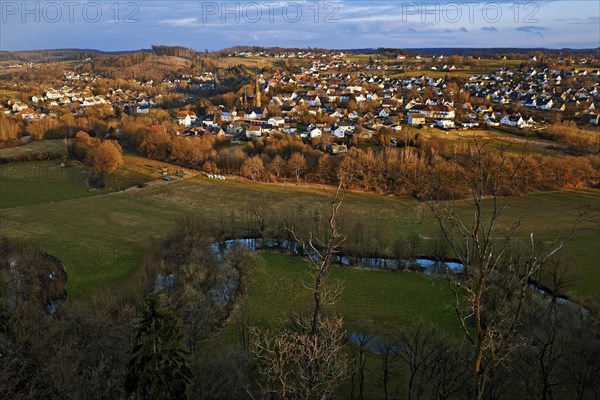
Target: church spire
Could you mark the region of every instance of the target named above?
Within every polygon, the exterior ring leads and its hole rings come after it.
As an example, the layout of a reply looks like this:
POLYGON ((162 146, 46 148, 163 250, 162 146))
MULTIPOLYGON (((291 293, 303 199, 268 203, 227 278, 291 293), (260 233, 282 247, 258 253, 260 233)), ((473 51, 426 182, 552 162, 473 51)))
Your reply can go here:
POLYGON ((255 80, 255 86, 256 84, 255 91, 255 107, 260 108, 261 106, 261 94, 259 82, 258 78, 258 74, 257 73, 255 80))

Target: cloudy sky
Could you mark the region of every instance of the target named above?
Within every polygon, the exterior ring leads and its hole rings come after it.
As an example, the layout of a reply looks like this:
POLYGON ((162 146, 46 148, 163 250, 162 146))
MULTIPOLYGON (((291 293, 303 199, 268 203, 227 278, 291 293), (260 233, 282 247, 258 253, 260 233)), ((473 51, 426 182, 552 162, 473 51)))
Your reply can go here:
POLYGON ((215 50, 236 45, 277 46, 286 47, 365 48, 384 47, 407 48, 440 47, 508 47, 593 48, 600 47, 600 2, 595 0, 495 1, 466 0, 452 1, 422 1, 336 0, 323 1, 303 0, 214 1, 104 0, 9 1, 0 0, 0 50, 16 50, 62 48, 90 48, 109 51, 147 48, 154 44, 179 45, 199 50, 215 50))

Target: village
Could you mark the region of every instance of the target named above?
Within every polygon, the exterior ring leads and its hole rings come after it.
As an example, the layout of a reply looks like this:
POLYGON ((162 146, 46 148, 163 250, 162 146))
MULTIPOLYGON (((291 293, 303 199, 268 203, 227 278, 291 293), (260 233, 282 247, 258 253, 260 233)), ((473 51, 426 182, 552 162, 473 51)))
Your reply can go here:
MULTIPOLYGON (((391 136, 388 144, 395 146, 398 134, 407 127, 441 129, 447 133, 473 129, 511 128, 541 130, 547 124, 563 119, 570 119, 583 126, 597 126, 600 120, 600 69, 567 67, 563 57, 553 61, 557 68, 536 67, 537 59, 533 57, 524 65, 501 67, 494 72, 478 75, 454 74, 459 70, 451 57, 417 55, 409 57, 402 55, 382 60, 378 57, 345 54, 341 52, 227 53, 228 58, 258 57, 269 60, 290 59, 300 60, 296 70, 271 67, 247 77, 248 84, 233 93, 234 99, 225 105, 214 101, 197 108, 198 101, 219 92, 218 71, 208 71, 196 76, 186 74, 170 79, 128 82, 128 88, 111 87, 100 90, 97 83, 103 79, 99 73, 64 70, 63 85, 45 87, 26 101, 10 98, 0 109, 3 114, 27 121, 56 117, 56 111, 67 108, 77 117, 93 107, 110 107, 129 115, 145 115, 155 109, 166 109, 177 128, 168 129, 170 134, 187 136, 217 135, 246 140, 278 133, 298 136, 307 141, 326 138, 325 143, 340 144, 332 151, 345 152, 346 146, 377 136, 382 130, 391 136), (176 101, 165 104, 164 93, 176 93, 176 101)), ((579 67, 595 60, 581 59, 575 62, 579 67)))

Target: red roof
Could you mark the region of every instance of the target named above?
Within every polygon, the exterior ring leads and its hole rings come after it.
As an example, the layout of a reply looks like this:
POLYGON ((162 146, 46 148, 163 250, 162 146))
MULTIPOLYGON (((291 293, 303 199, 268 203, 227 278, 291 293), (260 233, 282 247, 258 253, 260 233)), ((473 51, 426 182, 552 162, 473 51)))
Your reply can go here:
POLYGON ((178 112, 178 117, 186 117, 184 116, 189 115, 191 117, 195 117, 196 115, 193 111, 187 110, 182 111, 178 112))

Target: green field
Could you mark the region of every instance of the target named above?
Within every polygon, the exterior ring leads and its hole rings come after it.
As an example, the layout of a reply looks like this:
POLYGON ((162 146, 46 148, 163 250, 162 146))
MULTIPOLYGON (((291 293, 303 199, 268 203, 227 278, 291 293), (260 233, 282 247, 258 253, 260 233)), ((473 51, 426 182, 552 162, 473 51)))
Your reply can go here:
MULTIPOLYGON (((459 334, 460 329, 452 308, 454 298, 445 279, 409 272, 378 271, 337 267, 332 267, 328 279, 329 283, 340 282, 344 290, 335 305, 326 307, 326 312, 342 316, 345 322, 345 329, 351 332, 363 332, 367 329, 371 334, 389 335, 399 326, 406 325, 420 320, 449 332, 459 334)), ((243 318, 250 318, 255 326, 283 326, 289 322, 290 311, 310 310, 313 305, 310 288, 314 279, 306 262, 300 259, 272 253, 263 253, 259 256, 265 261, 263 268, 253 276, 253 280, 243 306, 237 309, 231 317, 231 321, 219 335, 217 341, 219 346, 236 343, 238 322, 243 318)))
MULTIPOLYGON (((158 169, 167 164, 132 155, 124 155, 124 165, 109 177, 106 188, 100 189, 88 185, 85 173, 85 165, 76 161, 47 160, 0 164, 0 208, 7 208, 68 200, 103 195, 132 187, 141 182, 159 178, 158 169)), ((6 151, 11 149, 4 149, 0 151, 0 157, 6 151)), ((29 147, 34 145, 32 144, 22 147, 29 147)), ((44 147, 47 152, 48 146, 44 147)))
MULTIPOLYGON (((1 234, 30 240, 63 260, 69 274, 68 291, 71 299, 86 299, 93 293, 118 283, 138 268, 153 238, 164 238, 174 229, 176 218, 193 212, 219 224, 245 226, 247 209, 264 202, 273 212, 294 214, 300 205, 305 208, 314 209, 326 203, 332 192, 312 188, 250 182, 234 179, 218 181, 199 176, 167 183, 160 181, 146 188, 115 192, 110 189, 91 191, 77 172, 65 179, 50 179, 39 171, 50 171, 55 161, 36 163, 37 168, 28 167, 28 163, 3 165, 4 171, 18 169, 22 174, 0 174, 1 234)), ((366 234, 378 236, 388 251, 398 239, 407 239, 416 232, 424 239, 434 236, 438 230, 425 205, 412 199, 369 194, 351 193, 346 196, 342 218, 350 228, 360 221, 366 234)), ((549 241, 558 233, 566 235, 582 206, 599 206, 599 190, 585 189, 558 193, 540 193, 513 199, 505 214, 506 225, 522 217, 522 226, 518 233, 523 238, 534 232, 535 239, 549 241)), ((573 240, 565 245, 564 256, 572 262, 570 294, 582 299, 600 297, 600 253, 598 225, 588 224, 587 229, 578 231, 573 240)), ((154 167, 165 164, 138 158, 131 162, 137 166, 136 174, 146 173, 147 179, 157 177, 154 167)), ((468 205, 462 203, 457 206, 463 215, 469 216, 468 205)), ((423 241, 423 253, 428 251, 427 239, 423 241)))
POLYGON ((67 157, 67 153, 64 142, 61 138, 52 140, 32 141, 26 145, 0 149, 0 159, 10 159, 14 157, 45 153, 54 153, 61 154, 67 157))

